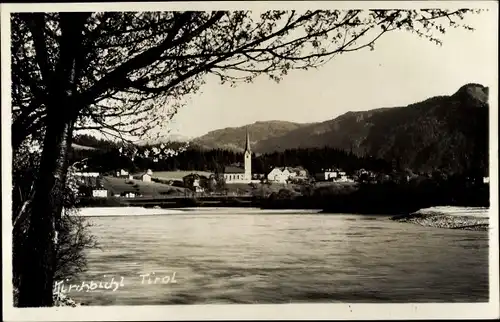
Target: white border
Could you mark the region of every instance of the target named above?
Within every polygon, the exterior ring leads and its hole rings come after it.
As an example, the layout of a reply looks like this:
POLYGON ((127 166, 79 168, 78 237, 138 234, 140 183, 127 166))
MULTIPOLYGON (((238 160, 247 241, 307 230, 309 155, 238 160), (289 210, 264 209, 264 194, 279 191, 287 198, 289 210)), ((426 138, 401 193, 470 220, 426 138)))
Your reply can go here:
POLYGON ((472 304, 465 303, 453 304, 340 304, 214 305, 126 306, 100 307, 22 309, 12 307, 12 292, 11 185, 11 162, 12 158, 10 124, 10 37, 9 12, 57 11, 122 11, 175 10, 204 10, 223 9, 230 10, 247 9, 251 10, 274 9, 338 8, 404 8, 431 7, 462 8, 466 7, 487 8, 494 11, 498 18, 498 2, 494 1, 366 1, 317 1, 296 1, 292 2, 278 1, 261 2, 253 1, 242 1, 212 2, 205 1, 201 2, 153 3, 85 3, 1 4, 1 46, 2 114, 2 200, 2 221, 3 233, 2 243, 3 275, 3 306, 4 320, 40 321, 44 320, 59 321, 108 320, 165 320, 181 320, 272 319, 394 319, 455 318, 459 319, 474 318, 499 318, 498 220, 498 83, 498 19, 491 31, 491 52, 490 113, 490 190, 491 195, 490 246, 489 268, 490 272, 490 303, 472 304))

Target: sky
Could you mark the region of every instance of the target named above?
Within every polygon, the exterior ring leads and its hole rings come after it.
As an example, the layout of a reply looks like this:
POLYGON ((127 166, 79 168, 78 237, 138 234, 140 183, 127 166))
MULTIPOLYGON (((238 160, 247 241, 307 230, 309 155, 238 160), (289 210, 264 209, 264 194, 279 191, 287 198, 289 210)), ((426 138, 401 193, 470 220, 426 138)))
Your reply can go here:
POLYGON ((241 84, 234 88, 219 84, 215 78, 207 78, 207 82, 198 94, 191 97, 187 105, 179 110, 170 123, 170 135, 179 135, 190 138, 200 136, 210 131, 228 127, 238 127, 258 121, 279 120, 303 123, 324 121, 332 119, 349 111, 359 111, 385 107, 392 107, 408 105, 438 95, 451 95, 467 83, 479 83, 489 87, 495 86, 497 37, 497 12, 489 11, 463 19, 477 30, 474 31, 449 28, 446 34, 439 37, 443 42, 442 47, 408 32, 395 32, 387 33, 376 42, 374 52, 368 49, 349 53, 336 57, 318 70, 302 71, 292 71, 278 84, 262 76, 250 84, 241 84))

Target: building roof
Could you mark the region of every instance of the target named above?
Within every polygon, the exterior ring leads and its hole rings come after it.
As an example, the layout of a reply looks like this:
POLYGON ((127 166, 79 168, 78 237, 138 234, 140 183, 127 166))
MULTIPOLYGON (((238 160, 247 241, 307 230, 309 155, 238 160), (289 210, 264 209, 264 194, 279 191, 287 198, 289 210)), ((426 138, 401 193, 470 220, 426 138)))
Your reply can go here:
POLYGON ((307 173, 307 170, 301 166, 296 166, 298 167, 287 167, 289 171, 298 172, 302 171, 306 171, 307 173))
POLYGON ((282 172, 284 172, 286 170, 290 172, 306 171, 305 170, 305 169, 301 167, 274 167, 272 170, 278 169, 279 170, 282 172))
POLYGON ((246 171, 243 168, 231 166, 226 166, 224 169, 224 173, 227 174, 229 173, 234 174, 244 173, 246 171))

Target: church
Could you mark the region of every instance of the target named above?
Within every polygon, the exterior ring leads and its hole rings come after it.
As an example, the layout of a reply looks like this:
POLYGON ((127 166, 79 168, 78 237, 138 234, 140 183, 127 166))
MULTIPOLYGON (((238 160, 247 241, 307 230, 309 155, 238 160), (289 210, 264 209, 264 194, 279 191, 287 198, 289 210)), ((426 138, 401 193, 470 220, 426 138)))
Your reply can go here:
POLYGON ((244 168, 238 167, 228 166, 230 167, 225 167, 224 172, 224 179, 227 184, 233 183, 248 183, 252 182, 252 170, 251 163, 252 155, 250 145, 249 133, 247 128, 246 135, 246 141, 244 153, 244 168))

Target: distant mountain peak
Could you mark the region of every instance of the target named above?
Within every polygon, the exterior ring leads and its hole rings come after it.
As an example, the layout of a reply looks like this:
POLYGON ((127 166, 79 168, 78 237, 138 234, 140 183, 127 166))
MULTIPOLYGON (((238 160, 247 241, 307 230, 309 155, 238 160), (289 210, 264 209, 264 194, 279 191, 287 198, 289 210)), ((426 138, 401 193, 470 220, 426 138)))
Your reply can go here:
POLYGON ((472 100, 473 101, 484 105, 488 104, 489 94, 489 88, 477 83, 470 83, 461 87, 453 96, 468 100, 472 100))

